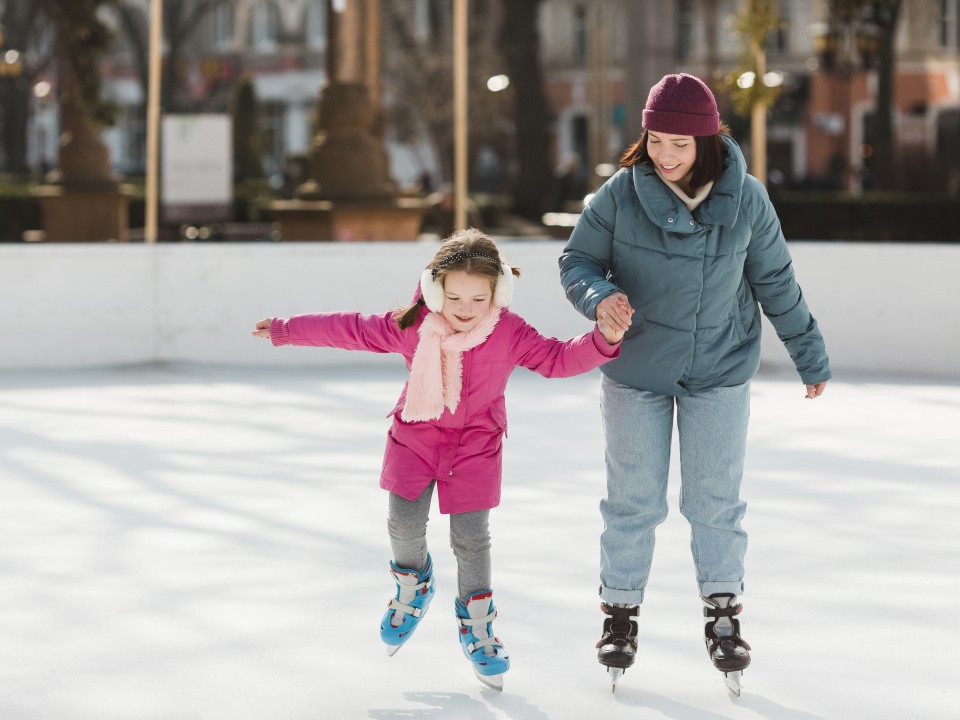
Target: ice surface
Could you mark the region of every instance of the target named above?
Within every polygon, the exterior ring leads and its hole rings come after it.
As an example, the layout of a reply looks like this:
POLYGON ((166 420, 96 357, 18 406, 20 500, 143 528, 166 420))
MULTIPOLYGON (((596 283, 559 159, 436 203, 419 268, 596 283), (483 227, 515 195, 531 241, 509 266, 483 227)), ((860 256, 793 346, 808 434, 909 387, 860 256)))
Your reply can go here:
POLYGON ((671 515, 660 529, 653 573, 641 614, 638 660, 613 693, 594 652, 602 621, 597 594, 599 514, 603 483, 598 374, 548 381, 520 369, 510 381, 503 504, 491 515, 498 632, 513 660, 502 695, 482 687, 459 650, 453 613, 455 569, 445 518, 434 510, 428 531, 439 587, 431 611, 408 646, 391 659, 379 639, 378 624, 392 591, 385 524, 386 494, 376 485, 387 420, 404 378, 401 364, 358 368, 345 365, 327 369, 244 369, 183 365, 8 373, 0 376, 0 719, 9 720, 272 720, 379 718, 510 720, 643 719, 897 720, 953 717, 959 704, 956 605, 960 592, 960 385, 919 380, 837 377, 820 400, 807 401, 795 375, 762 375, 756 379, 745 488, 750 539, 743 628, 754 650, 741 699, 731 699, 707 658, 685 522, 676 510, 677 475, 671 477, 671 515))

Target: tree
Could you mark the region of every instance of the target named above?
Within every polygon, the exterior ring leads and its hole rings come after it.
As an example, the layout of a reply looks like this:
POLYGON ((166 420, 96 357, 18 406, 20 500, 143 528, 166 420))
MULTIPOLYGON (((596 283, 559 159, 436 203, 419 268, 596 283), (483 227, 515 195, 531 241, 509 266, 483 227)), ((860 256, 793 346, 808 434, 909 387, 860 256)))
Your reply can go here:
POLYGON ((894 143, 893 116, 894 101, 893 96, 895 69, 895 37, 902 6, 902 0, 881 0, 866 3, 871 19, 879 30, 877 49, 878 75, 876 109, 875 141, 873 159, 874 187, 879 190, 894 189, 897 185, 898 176, 894 143))
MULTIPOLYGON (((425 135, 438 160, 444 181, 451 181, 453 174, 453 150, 452 3, 448 0, 428 0, 425 17, 417 17, 412 0, 385 0, 383 5, 384 47, 383 79, 388 91, 385 95, 383 113, 401 140, 413 141, 425 135)), ((501 12, 501 0, 471 0, 469 22, 469 141, 471 159, 480 146, 495 147, 501 156, 507 154, 512 127, 509 121, 512 95, 510 91, 492 93, 487 88, 487 79, 505 71, 498 43, 501 12)))
POLYGON ((898 185, 893 124, 895 67, 895 39, 902 8, 902 0, 837 0, 829 5, 828 23, 830 27, 843 30, 846 35, 855 37, 856 41, 842 51, 848 53, 859 52, 860 56, 853 55, 833 58, 843 71, 848 73, 858 65, 869 71, 875 60, 877 68, 877 90, 875 120, 873 128, 873 154, 871 160, 871 181, 874 189, 895 189, 898 185))
POLYGON ((55 49, 58 60, 58 73, 69 75, 71 97, 69 99, 78 103, 97 126, 109 126, 116 120, 117 107, 103 97, 100 63, 111 46, 113 35, 100 16, 100 9, 113 0, 37 0, 39 10, 52 21, 56 32, 55 49))
MULTIPOLYGON (((5 46, 19 50, 21 73, 7 84, 2 105, 3 127, 3 142, 8 169, 18 172, 26 171, 26 133, 30 94, 34 80, 52 61, 56 61, 60 89, 61 125, 68 133, 61 144, 61 166, 65 157, 69 166, 75 150, 85 147, 81 155, 88 156, 93 136, 99 128, 113 123, 117 107, 103 98, 99 63, 112 43, 112 34, 99 16, 100 8, 113 0, 35 0, 29 3, 10 1, 4 3, 0 20, 5 32, 5 46)), ((99 170, 98 177, 106 171, 99 170)))
MULTIPOLYGON (((223 4, 228 4, 231 0, 163 0, 163 28, 165 52, 161 78, 161 99, 167 112, 175 113, 185 109, 186 102, 179 76, 181 56, 193 34, 202 23, 203 19, 223 4)), ((146 97, 148 64, 148 30, 146 18, 142 11, 143 3, 135 0, 109 0, 116 5, 121 28, 128 37, 136 55, 136 62, 144 97, 146 97)))
POLYGON ((114 121, 116 107, 103 98, 100 62, 112 42, 112 34, 102 19, 99 11, 110 0, 35 0, 53 27, 59 91, 60 135, 58 166, 50 178, 53 182, 34 190, 40 202, 44 233, 49 241, 66 241, 127 240, 128 198, 111 170, 108 149, 100 135, 100 129, 114 121))
POLYGON ((233 150, 235 179, 239 182, 250 180, 262 180, 264 176, 262 156, 262 138, 260 130, 260 117, 259 108, 252 80, 244 75, 234 88, 231 111, 233 122, 233 150))
POLYGON ((769 108, 777 100, 781 87, 768 85, 766 81, 766 47, 770 34, 781 27, 778 0, 745 0, 734 19, 734 32, 744 42, 743 63, 726 78, 726 84, 736 113, 751 118, 751 173, 766 185, 766 116, 769 108))
POLYGON ((514 108, 513 115, 516 132, 516 151, 518 170, 514 189, 515 211, 522 216, 539 222, 552 189, 552 175, 549 151, 548 110, 540 61, 540 48, 538 28, 538 13, 541 0, 503 0, 503 18, 501 44, 513 88, 514 108))
POLYGON ((100 62, 112 43, 112 34, 100 17, 100 8, 111 0, 37 0, 38 10, 53 23, 55 37, 54 44, 60 93, 60 115, 61 137, 59 154, 58 181, 64 184, 98 183, 108 185, 115 181, 110 170, 108 151, 99 136, 100 128, 111 125, 115 119, 117 106, 103 98, 100 62))
POLYGON ((51 36, 44 24, 40 5, 9 0, 0 4, 0 53, 14 50, 19 53, 14 63, 3 62, 4 68, 13 71, 0 76, 0 126, 2 130, 2 144, 5 170, 16 173, 27 172, 26 148, 27 144, 27 126, 31 91, 36 79, 49 65, 52 60, 52 44, 46 41, 51 36))

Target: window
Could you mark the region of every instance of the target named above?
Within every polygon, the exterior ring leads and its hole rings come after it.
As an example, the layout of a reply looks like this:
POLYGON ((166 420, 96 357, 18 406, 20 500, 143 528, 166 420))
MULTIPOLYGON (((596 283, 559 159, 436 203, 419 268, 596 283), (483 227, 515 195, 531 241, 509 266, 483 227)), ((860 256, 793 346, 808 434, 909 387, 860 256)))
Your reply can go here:
POLYGON ((255 5, 251 20, 251 35, 252 45, 255 50, 262 52, 269 52, 275 50, 278 44, 279 26, 279 16, 277 8, 273 3, 263 2, 255 5))
POLYGON ((940 42, 942 47, 949 49, 956 49, 960 48, 960 0, 941 0, 940 42))
POLYGON ((626 60, 628 43, 628 23, 625 9, 621 6, 615 6, 612 10, 612 20, 613 24, 612 33, 612 52, 614 60, 621 63, 626 60))
POLYGON ((771 35, 768 39, 768 51, 773 55, 781 55, 786 54, 789 50, 789 41, 790 19, 791 8, 789 0, 780 0, 779 7, 779 15, 780 25, 771 35))
POLYGON ((579 4, 574 7, 573 26, 573 31, 572 60, 574 65, 581 66, 586 65, 587 53, 587 11, 585 5, 579 4))
POLYGON ((431 35, 431 28, 432 24, 431 11, 429 0, 415 0, 413 11, 413 17, 414 37, 419 41, 423 43, 428 41, 431 35))
POLYGON ((693 41, 693 30, 694 26, 692 0, 680 0, 677 4, 677 47, 676 45, 677 59, 680 61, 685 61, 690 59, 692 55, 693 41))
POLYGON ((121 107, 117 125, 120 130, 123 144, 119 161, 127 173, 139 173, 144 172, 146 164, 146 108, 142 105, 126 105, 121 107))
POLYGON ((232 2, 218 6, 214 11, 211 20, 211 30, 213 47, 217 50, 229 50, 233 49, 234 34, 234 10, 232 2))
POLYGON ((721 27, 717 37, 717 50, 720 57, 724 59, 736 61, 742 54, 741 40, 734 31, 734 18, 741 5, 735 0, 720 0, 717 4, 717 17, 721 19, 721 27))
POLYGON ((306 11, 306 43, 309 48, 317 50, 325 50, 327 41, 327 28, 326 5, 325 0, 311 0, 307 6, 306 11))
POLYGON ((286 104, 279 102, 266 102, 261 105, 261 127, 263 143, 264 167, 268 177, 282 172, 286 149, 286 104))

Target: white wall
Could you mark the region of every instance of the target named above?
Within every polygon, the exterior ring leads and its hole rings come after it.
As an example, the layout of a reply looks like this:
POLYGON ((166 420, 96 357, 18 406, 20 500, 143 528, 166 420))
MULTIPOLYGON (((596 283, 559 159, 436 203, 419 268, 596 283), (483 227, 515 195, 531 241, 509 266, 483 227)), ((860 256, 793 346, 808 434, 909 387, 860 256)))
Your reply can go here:
MULTIPOLYGON (((0 368, 68 367, 166 361, 255 364, 312 364, 385 361, 378 355, 312 348, 275 348, 249 335, 255 321, 267 316, 346 309, 377 313, 407 303, 412 294, 420 271, 436 250, 436 242, 406 243, 277 243, 0 245, 0 368)), ((801 285, 826 337, 834 371, 872 371, 960 378, 960 306, 955 288, 960 272, 960 246, 793 242, 791 248, 801 285)), ((557 259, 564 243, 560 241, 501 241, 504 257, 522 268, 513 308, 546 334, 564 338, 585 331, 590 325, 566 302, 558 281, 557 259)), ((789 366, 789 358, 767 324, 762 358, 770 366, 789 366)))

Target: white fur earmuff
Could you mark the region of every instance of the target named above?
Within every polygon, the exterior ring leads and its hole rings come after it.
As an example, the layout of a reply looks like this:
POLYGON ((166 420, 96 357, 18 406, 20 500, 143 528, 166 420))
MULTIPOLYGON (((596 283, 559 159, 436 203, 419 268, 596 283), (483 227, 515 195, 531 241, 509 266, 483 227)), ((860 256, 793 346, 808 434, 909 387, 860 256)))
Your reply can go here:
MULTIPOLYGON (((442 283, 433 278, 433 269, 427 267, 421 275, 420 284, 421 292, 426 306, 433 312, 441 312, 445 298, 444 289, 442 283)), ((508 307, 512 301, 514 278, 511 267, 505 263, 501 263, 501 273, 496 282, 492 303, 496 306, 501 308, 508 307)))
POLYGON ((426 305, 432 312, 440 312, 442 308, 444 300, 444 290, 441 283, 433 279, 432 268, 426 268, 421 275, 420 284, 421 292, 426 305))
POLYGON ((498 307, 503 308, 508 307, 512 301, 513 296, 514 276, 511 268, 507 263, 501 262, 501 273, 496 283, 492 303, 498 307))

